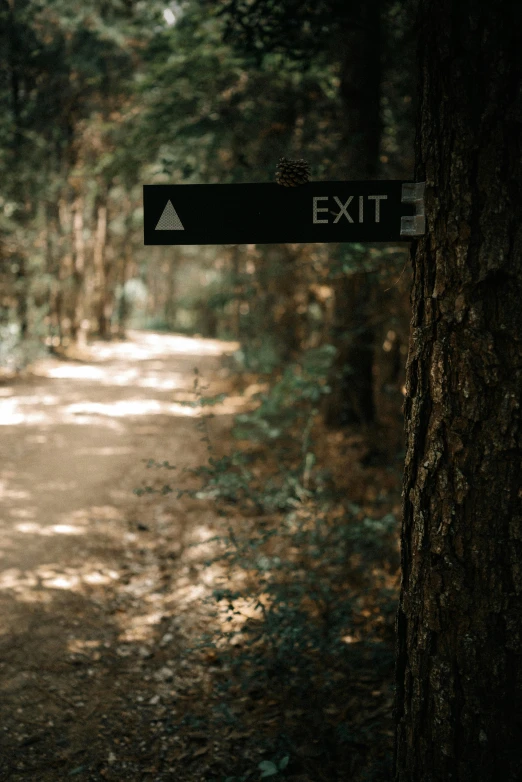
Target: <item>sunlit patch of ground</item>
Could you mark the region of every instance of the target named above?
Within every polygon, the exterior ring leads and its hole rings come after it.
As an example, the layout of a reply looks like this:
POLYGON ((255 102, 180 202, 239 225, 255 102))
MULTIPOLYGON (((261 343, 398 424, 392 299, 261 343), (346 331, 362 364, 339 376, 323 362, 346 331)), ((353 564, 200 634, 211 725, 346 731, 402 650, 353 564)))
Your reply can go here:
MULTIPOLYGON (((201 408, 197 406, 198 396, 187 385, 200 357, 218 357, 232 353, 239 348, 239 343, 172 335, 131 332, 131 342, 97 343, 87 356, 91 360, 87 363, 49 359, 37 361, 32 369, 32 377, 70 381, 69 403, 37 385, 30 394, 17 395, 16 385, 0 388, 0 426, 40 426, 43 430, 57 422, 88 426, 97 425, 121 432, 120 419, 132 416, 149 416, 160 415, 194 417, 201 415, 201 408), (86 385, 100 392, 103 387, 112 386, 117 397, 110 402, 80 398, 76 390, 86 385), (184 362, 178 372, 170 366, 167 372, 165 363, 174 361, 181 356, 184 362)), ((214 405, 213 412, 219 415, 234 414, 243 409, 252 395, 263 387, 254 385, 241 395, 230 395, 220 403, 214 405)))

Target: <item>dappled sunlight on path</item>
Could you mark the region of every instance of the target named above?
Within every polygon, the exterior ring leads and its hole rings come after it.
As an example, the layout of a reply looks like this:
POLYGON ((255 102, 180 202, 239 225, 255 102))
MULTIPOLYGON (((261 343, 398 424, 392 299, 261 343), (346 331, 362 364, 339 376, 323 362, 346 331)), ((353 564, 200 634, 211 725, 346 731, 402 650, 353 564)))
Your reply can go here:
MULTIPOLYGON (((95 343, 90 350, 91 360, 87 363, 51 359, 40 361, 34 368, 30 383, 19 383, 1 388, 0 405, 1 448, 0 477, 0 504, 2 532, 0 555, 6 573, 12 560, 20 558, 16 565, 31 569, 46 551, 41 539, 53 539, 64 556, 80 556, 82 550, 71 541, 94 532, 96 527, 92 506, 102 494, 109 499, 130 465, 139 466, 151 454, 150 437, 159 437, 175 416, 192 418, 199 415, 191 388, 194 368, 205 358, 207 371, 217 372, 220 356, 237 348, 237 344, 179 336, 132 332, 128 343, 95 343), (183 397, 183 402, 172 402, 173 392, 183 397), (20 550, 12 544, 17 539, 20 550)), ((168 450, 178 456, 182 452, 186 466, 194 466, 203 455, 193 423, 188 422, 176 432, 181 442, 169 442, 168 450)), ((5 583, 0 573, 0 586, 5 583)), ((134 500, 130 491, 128 501, 134 500)))
MULTIPOLYGON (((221 356, 237 349, 237 344, 182 336, 132 332, 128 342, 94 343, 80 360, 51 358, 37 362, 29 376, 0 387, 0 707, 5 753, 0 752, 0 778, 48 782, 64 778, 76 767, 97 768, 102 779, 109 755, 112 778, 138 780, 148 756, 132 746, 132 735, 165 709, 165 703, 183 689, 183 673, 177 676, 175 691, 171 682, 176 663, 172 645, 180 645, 211 587, 217 570, 198 567, 202 554, 186 545, 207 540, 215 533, 212 510, 188 499, 136 497, 132 490, 151 479, 144 466, 151 458, 176 464, 177 485, 191 479, 183 471, 205 462, 208 457, 195 419, 202 412, 194 403, 194 368, 213 394, 223 391, 227 383, 221 356), (119 730, 117 741, 104 733, 102 716, 112 714, 119 730), (144 666, 147 660, 152 684, 143 684, 144 666), (168 572, 170 588, 163 587, 168 572)), ((214 408, 216 432, 246 400, 234 397, 214 408)))

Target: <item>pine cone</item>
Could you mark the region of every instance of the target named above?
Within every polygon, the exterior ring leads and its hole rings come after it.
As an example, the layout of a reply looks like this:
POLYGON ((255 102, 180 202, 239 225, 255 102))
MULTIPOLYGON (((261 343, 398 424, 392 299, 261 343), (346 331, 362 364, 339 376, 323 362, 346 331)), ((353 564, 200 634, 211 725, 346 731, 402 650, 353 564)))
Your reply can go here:
POLYGON ((281 185, 288 187, 295 187, 310 181, 310 166, 304 159, 292 160, 281 157, 276 168, 276 182, 281 185))

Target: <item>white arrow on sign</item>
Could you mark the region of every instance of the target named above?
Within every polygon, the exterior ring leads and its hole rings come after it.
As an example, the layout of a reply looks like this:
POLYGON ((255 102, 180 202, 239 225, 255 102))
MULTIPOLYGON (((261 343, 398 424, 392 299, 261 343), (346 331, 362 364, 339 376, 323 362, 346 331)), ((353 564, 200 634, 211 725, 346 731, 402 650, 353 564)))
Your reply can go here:
POLYGON ((177 213, 170 199, 168 201, 158 222, 155 230, 185 230, 177 213))

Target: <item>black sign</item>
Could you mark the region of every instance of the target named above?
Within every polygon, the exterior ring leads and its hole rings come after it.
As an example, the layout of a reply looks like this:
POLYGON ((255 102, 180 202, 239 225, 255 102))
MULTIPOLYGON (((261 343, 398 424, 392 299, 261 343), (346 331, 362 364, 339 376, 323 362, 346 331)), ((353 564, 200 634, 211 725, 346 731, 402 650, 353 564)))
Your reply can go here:
POLYGON ((424 233, 423 202, 423 184, 397 180, 384 181, 344 182, 327 181, 312 182, 293 188, 271 183, 192 185, 144 185, 144 245, 169 245, 358 242, 384 242, 411 241, 412 237, 424 233))

